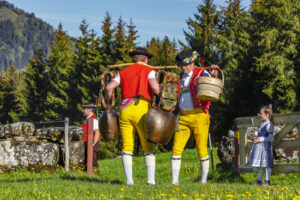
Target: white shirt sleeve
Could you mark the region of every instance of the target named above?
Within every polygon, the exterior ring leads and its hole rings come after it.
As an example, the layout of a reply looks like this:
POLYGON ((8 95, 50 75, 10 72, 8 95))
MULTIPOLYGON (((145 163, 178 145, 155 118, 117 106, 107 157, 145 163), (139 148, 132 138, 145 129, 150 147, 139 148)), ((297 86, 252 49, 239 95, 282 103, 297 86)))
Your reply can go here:
POLYGON ((96 131, 94 130, 99 129, 99 127, 98 120, 96 119, 92 119, 94 120, 93 123, 93 130, 96 131))
POLYGON ((156 74, 155 70, 153 70, 149 73, 148 78, 148 80, 152 78, 156 78, 156 74))
MULTIPOLYGON (((148 80, 152 78, 156 78, 156 74, 155 70, 153 70, 149 73, 148 78, 148 80)), ((118 73, 113 80, 117 82, 119 85, 120 83, 120 74, 118 73)))
POLYGON ((120 74, 118 73, 113 80, 117 82, 119 85, 120 83, 120 74))

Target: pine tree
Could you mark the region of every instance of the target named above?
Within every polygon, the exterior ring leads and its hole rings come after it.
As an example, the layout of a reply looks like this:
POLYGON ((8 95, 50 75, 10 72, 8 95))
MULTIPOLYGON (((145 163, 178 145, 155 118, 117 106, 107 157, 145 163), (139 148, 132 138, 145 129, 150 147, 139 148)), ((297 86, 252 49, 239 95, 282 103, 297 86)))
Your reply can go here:
POLYGON ((253 47, 251 50, 251 54, 253 61, 253 65, 251 69, 256 78, 253 83, 253 93, 257 95, 256 100, 257 103, 262 104, 272 103, 274 107, 274 112, 284 112, 293 111, 297 103, 296 99, 295 82, 296 77, 294 60, 297 55, 297 42, 296 37, 299 32, 299 23, 295 23, 296 17, 293 11, 293 0, 279 0, 275 1, 261 0, 252 2, 251 11, 251 15, 253 19, 252 36, 253 47))
POLYGON ((46 111, 46 120, 61 120, 68 116, 71 117, 70 112, 71 108, 70 105, 71 99, 70 97, 74 89, 70 87, 70 75, 73 74, 74 69, 74 65, 73 61, 74 57, 74 52, 70 38, 62 29, 61 23, 55 33, 56 38, 53 42, 53 47, 50 47, 50 53, 48 57, 47 56, 49 79, 50 79, 49 90, 47 94, 46 111))
MULTIPOLYGON (((194 14, 195 20, 188 18, 187 23, 188 27, 188 31, 184 30, 184 34, 188 44, 189 48, 195 50, 207 59, 214 62, 216 56, 214 50, 215 45, 214 42, 214 33, 217 26, 218 25, 219 13, 216 9, 216 7, 213 3, 213 0, 203 0, 203 4, 200 4, 197 8, 198 13, 194 14)), ((186 46, 181 41, 180 43, 182 46, 186 46)))

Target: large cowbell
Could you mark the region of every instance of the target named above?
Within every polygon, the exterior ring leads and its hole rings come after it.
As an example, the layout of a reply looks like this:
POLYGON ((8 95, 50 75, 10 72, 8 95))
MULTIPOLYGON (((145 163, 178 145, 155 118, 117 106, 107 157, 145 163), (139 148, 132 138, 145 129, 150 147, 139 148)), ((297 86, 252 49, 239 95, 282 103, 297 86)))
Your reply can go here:
POLYGON ((167 145, 172 137, 175 131, 175 127, 176 121, 175 115, 171 112, 164 111, 158 108, 150 108, 147 114, 146 115, 146 124, 147 130, 148 140, 154 143, 158 143, 160 144, 167 145))
POLYGON ((118 115, 115 110, 108 109, 103 112, 100 117, 100 131, 105 141, 106 140, 117 140, 118 138, 119 132, 118 119, 118 115))

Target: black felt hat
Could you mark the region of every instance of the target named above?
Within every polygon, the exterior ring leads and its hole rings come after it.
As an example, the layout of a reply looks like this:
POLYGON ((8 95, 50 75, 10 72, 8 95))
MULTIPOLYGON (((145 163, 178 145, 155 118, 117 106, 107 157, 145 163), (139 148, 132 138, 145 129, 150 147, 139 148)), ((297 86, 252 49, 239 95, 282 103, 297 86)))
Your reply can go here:
POLYGON ((197 52, 190 49, 188 50, 184 50, 182 51, 176 56, 175 60, 180 64, 186 65, 191 63, 195 61, 197 59, 198 55, 198 53, 197 52))
POLYGON ((144 55, 148 57, 149 58, 153 58, 153 55, 147 51, 147 49, 140 47, 136 47, 138 48, 133 49, 133 51, 132 51, 128 54, 132 57, 136 55, 144 55))

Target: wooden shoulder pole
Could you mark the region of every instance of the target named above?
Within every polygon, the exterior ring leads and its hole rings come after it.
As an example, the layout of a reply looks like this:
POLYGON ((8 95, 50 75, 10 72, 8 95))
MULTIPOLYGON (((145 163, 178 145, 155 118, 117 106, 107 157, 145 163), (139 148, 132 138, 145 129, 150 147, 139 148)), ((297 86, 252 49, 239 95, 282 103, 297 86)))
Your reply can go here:
POLYGON ((93 118, 89 118, 88 121, 88 127, 87 132, 88 130, 87 141, 87 173, 88 175, 92 175, 93 173, 93 118))

